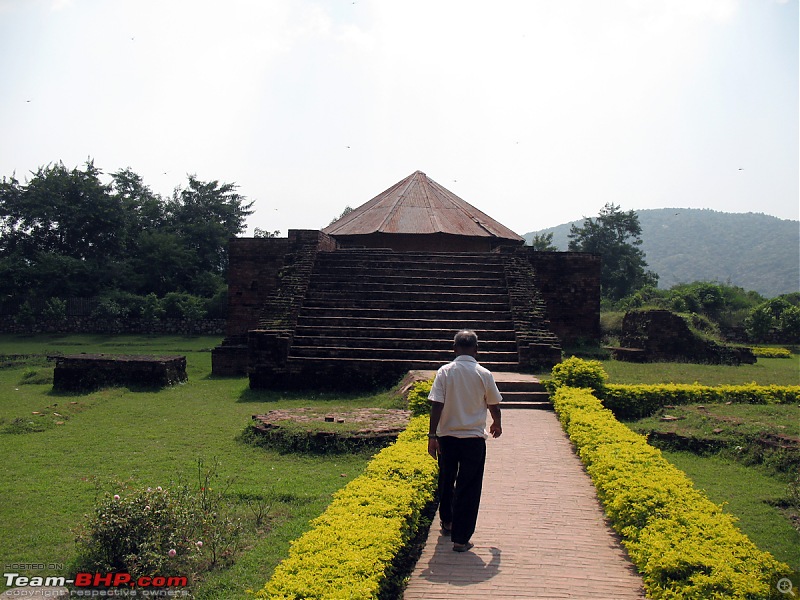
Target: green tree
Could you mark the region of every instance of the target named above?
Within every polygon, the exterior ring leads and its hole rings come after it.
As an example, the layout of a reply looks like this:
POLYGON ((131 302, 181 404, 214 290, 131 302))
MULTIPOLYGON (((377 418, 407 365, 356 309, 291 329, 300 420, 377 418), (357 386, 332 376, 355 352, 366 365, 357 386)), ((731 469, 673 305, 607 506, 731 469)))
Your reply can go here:
POLYGON ((778 325, 780 331, 787 340, 796 340, 800 339, 800 307, 791 305, 782 310, 778 325))
POLYGON ((774 323, 774 318, 771 312, 767 306, 763 305, 753 309, 745 320, 745 327, 748 337, 754 341, 759 341, 764 339, 768 335, 772 328, 774 323))
POLYGON ((138 233, 145 230, 150 231, 157 230, 164 227, 167 223, 166 204, 163 198, 154 192, 146 185, 141 177, 130 169, 126 168, 113 173, 111 190, 118 203, 122 206, 125 212, 127 231, 126 242, 134 243, 138 233))
POLYGON ((621 212, 620 207, 609 203, 602 208, 597 219, 585 218, 582 228, 572 225, 569 236, 569 250, 599 254, 602 260, 601 275, 601 293, 605 298, 616 301, 645 286, 656 286, 658 279, 657 274, 646 270, 647 265, 640 247, 641 243, 641 228, 635 211, 621 212))
POLYGON ((83 170, 76 168, 70 171, 61 163, 40 168, 24 188, 16 214, 18 220, 17 235, 25 236, 26 250, 50 252, 83 260, 101 260, 105 256, 117 254, 121 247, 125 218, 124 208, 109 194, 110 188, 99 180, 101 173, 90 159, 83 170))
POLYGON ((220 275, 224 274, 227 267, 227 247, 229 239, 244 231, 246 219, 252 212, 253 201, 247 202, 246 198, 236 192, 237 186, 229 183, 221 183, 217 181, 203 182, 190 174, 187 188, 176 190, 168 206, 169 228, 178 235, 184 247, 194 258, 193 272, 190 276, 192 280, 201 272, 209 272, 220 275))
POLYGON ((348 205, 344 209, 340 215, 332 219, 328 225, 331 225, 344 217, 354 211, 354 209, 348 205))
POLYGON ((109 192, 110 188, 100 181, 101 172, 90 159, 83 168, 68 169, 61 163, 39 168, 24 186, 15 179, 4 180, 0 190, 0 225, 2 232, 0 243, 0 289, 8 294, 18 294, 21 288, 43 296, 91 295, 104 285, 113 270, 108 267, 121 253, 124 247, 126 217, 124 208, 109 192))
POLYGON ((553 236, 553 232, 542 234, 535 234, 531 241, 530 245, 535 251, 552 252, 558 251, 558 248, 552 244, 553 236))
POLYGON ((166 200, 151 190, 139 175, 128 168, 112 173, 110 185, 100 181, 101 172, 90 159, 82 168, 68 169, 61 162, 39 168, 24 185, 13 176, 0 181, 0 297, 37 296, 41 297, 108 296, 116 291, 145 295, 153 292, 161 297, 170 292, 184 292, 208 298, 216 296, 225 285, 224 276, 227 265, 227 246, 229 238, 242 232, 253 203, 237 193, 235 184, 201 181, 191 175, 185 189, 178 188, 170 199, 166 200))

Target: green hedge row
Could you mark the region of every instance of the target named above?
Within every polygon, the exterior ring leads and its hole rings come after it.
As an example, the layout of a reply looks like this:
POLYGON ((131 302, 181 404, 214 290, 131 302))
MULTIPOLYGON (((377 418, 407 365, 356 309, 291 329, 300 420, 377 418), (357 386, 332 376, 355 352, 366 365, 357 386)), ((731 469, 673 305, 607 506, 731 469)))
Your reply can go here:
POLYGON ((769 597, 772 585, 779 577, 790 574, 790 568, 756 547, 735 525, 735 518, 725 513, 696 489, 686 475, 666 460, 658 450, 648 445, 645 438, 627 428, 586 389, 561 387, 552 396, 554 407, 565 430, 574 444, 592 479, 606 513, 643 578, 647 596, 652 599, 749 599, 769 597))
POLYGON ((415 534, 423 517, 423 510, 433 499, 436 486, 437 466, 427 453, 428 418, 416 416, 395 443, 379 452, 361 475, 335 494, 332 502, 323 514, 312 522, 312 528, 292 543, 288 557, 280 563, 265 586, 254 595, 258 598, 283 599, 374 599, 392 581, 394 560, 415 534))
POLYGON ((722 403, 727 402, 757 404, 800 404, 800 386, 782 386, 774 385, 762 386, 754 384, 738 385, 706 386, 695 384, 672 384, 636 385, 606 384, 602 393, 602 404, 621 419, 636 419, 650 416, 663 406, 672 405, 722 403))

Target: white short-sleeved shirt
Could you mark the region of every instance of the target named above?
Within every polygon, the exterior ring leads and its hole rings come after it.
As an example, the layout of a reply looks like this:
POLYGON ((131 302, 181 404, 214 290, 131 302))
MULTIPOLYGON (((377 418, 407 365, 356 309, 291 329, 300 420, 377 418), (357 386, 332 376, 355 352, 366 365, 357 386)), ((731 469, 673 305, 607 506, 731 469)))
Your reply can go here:
POLYGON ((438 436, 469 437, 488 437, 485 430, 487 406, 501 403, 502 398, 493 376, 489 370, 481 366, 474 357, 467 355, 460 355, 453 361, 443 366, 438 370, 428 397, 432 402, 438 402, 443 404, 442 414, 436 432, 438 436))

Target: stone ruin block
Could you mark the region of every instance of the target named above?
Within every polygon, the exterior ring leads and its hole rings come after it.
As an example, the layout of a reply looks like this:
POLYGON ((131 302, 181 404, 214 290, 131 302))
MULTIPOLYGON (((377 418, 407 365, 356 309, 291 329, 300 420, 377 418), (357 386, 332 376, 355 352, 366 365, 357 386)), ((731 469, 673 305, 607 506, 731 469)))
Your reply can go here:
POLYGON ((693 363, 735 365, 756 363, 756 358, 749 348, 734 347, 720 344, 703 338, 692 331, 682 317, 667 310, 639 310, 626 313, 622 324, 621 348, 611 348, 614 359, 636 362, 689 362, 693 363))
POLYGON ((147 388, 161 388, 187 381, 186 364, 186 356, 113 355, 107 354, 80 354, 56 357, 54 376, 53 389, 61 391, 86 391, 107 387, 121 386, 147 388))

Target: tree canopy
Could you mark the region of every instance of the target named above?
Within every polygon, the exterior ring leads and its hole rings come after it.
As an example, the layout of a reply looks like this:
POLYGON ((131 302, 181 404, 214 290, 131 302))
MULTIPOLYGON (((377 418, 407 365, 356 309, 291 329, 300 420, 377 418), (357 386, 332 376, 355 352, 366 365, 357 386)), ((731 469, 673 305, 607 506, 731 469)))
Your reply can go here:
POLYGON ((253 203, 237 193, 235 183, 204 182, 189 174, 186 187, 178 187, 168 200, 153 192, 138 174, 127 168, 111 174, 111 183, 101 182, 102 173, 90 159, 82 168, 67 169, 62 162, 41 167, 23 184, 13 176, 0 181, 0 292, 4 297, 17 296, 22 292, 34 297, 92 296, 112 290, 144 295, 152 293, 161 296, 170 292, 184 292, 208 297, 224 286, 228 239, 242 232, 253 203))
POLYGON ((653 272, 646 270, 647 264, 640 248, 641 242, 641 228, 635 211, 622 212, 620 207, 608 202, 600 211, 597 219, 585 218, 582 228, 572 224, 569 236, 569 250, 594 253, 601 255, 602 262, 601 273, 601 292, 603 297, 613 300, 618 300, 645 286, 657 284, 658 276, 653 272))

